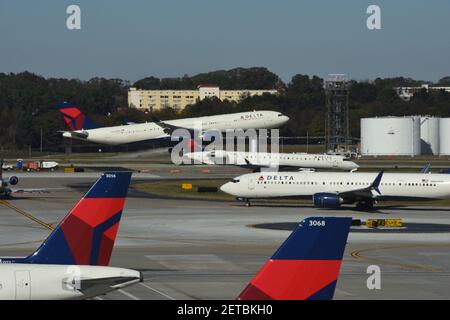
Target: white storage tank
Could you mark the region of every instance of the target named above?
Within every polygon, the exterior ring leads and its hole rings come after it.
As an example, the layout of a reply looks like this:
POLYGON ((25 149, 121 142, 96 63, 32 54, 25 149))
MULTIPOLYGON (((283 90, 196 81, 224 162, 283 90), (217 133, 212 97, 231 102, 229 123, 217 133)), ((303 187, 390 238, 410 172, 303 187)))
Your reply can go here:
POLYGON ((364 118, 361 119, 361 154, 374 156, 383 155, 415 156, 421 154, 420 124, 420 117, 394 117, 364 118))
POLYGON ((441 118, 440 121, 439 128, 440 148, 440 155, 450 155, 450 118, 441 118))
POLYGON ((440 155, 440 119, 436 117, 428 116, 421 116, 420 119, 421 126, 420 127, 421 149, 421 154, 426 155, 440 155))

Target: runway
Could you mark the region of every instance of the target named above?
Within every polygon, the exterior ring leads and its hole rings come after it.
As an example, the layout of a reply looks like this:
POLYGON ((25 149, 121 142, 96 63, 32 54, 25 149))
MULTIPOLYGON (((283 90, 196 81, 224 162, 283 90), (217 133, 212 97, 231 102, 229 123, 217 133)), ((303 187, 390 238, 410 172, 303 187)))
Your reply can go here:
MULTIPOLYGON (((278 205, 258 204, 249 208, 233 202, 161 199, 146 196, 131 188, 110 265, 141 270, 145 276, 145 282, 97 298, 100 299, 234 299, 258 270, 288 236, 290 231, 253 228, 254 224, 294 223, 310 216, 350 216, 356 219, 381 218, 402 218, 405 223, 422 223, 450 225, 450 208, 413 207, 397 208, 386 208, 374 213, 362 213, 352 210, 331 210, 317 209, 307 205, 278 205)), ((351 232, 349 238, 334 299, 450 299, 450 232, 420 233, 361 233, 351 232), (365 271, 369 265, 378 265, 381 269, 381 290, 369 290, 366 285, 368 275, 365 271)), ((95 175, 77 176, 76 180, 63 174, 52 175, 47 173, 51 178, 43 179, 31 175, 21 181, 21 187, 42 187, 65 188, 60 191, 47 194, 22 195, 8 202, 15 207, 0 204, 0 256, 22 256, 31 253, 76 202, 83 192, 84 187, 95 180, 95 175), (31 216, 19 213, 14 207, 25 212, 31 216)))

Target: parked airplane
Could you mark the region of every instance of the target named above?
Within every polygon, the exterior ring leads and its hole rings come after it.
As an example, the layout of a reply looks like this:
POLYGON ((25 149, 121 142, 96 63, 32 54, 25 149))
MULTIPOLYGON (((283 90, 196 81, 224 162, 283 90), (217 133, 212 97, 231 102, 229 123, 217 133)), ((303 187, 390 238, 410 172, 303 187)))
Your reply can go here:
POLYGON ((353 218, 315 217, 305 219, 301 222, 282 245, 256 275, 239 296, 238 300, 328 300, 333 298, 334 293, 351 224, 353 218))
POLYGON ((52 300, 85 299, 101 295, 142 281, 142 274, 138 271, 129 269, 100 266, 95 266, 28 264, 0 264, 0 300, 52 300))
POLYGON ((191 130, 201 127, 203 131, 215 129, 214 130, 224 131, 228 129, 266 129, 279 127, 290 119, 281 113, 272 111, 258 111, 190 118, 166 121, 124 125, 108 127, 100 127, 94 123, 79 110, 79 109, 66 101, 58 105, 60 111, 63 115, 69 131, 63 131, 63 137, 87 141, 109 145, 117 145, 156 139, 166 138, 170 137, 170 133, 175 129, 180 128, 191 130))
POLYGON ((142 281, 142 275, 138 271, 120 268, 106 267, 109 263, 128 189, 131 177, 131 172, 105 172, 60 223, 43 243, 38 247, 36 251, 27 257, 1 257, 0 262, 0 299, 77 299, 93 297, 102 294, 142 281))
POLYGON ((279 153, 257 152, 242 152, 219 150, 195 152, 185 154, 185 156, 197 163, 202 163, 212 165, 216 164, 233 165, 253 169, 267 168, 277 166, 280 170, 288 168, 304 168, 327 169, 353 170, 359 168, 357 164, 343 156, 335 155, 318 154, 296 153, 279 153))
POLYGON ((357 204, 357 209, 369 210, 373 208, 374 203, 381 200, 425 200, 446 199, 450 198, 450 176, 445 174, 401 173, 371 173, 351 172, 347 173, 341 172, 303 172, 250 173, 240 176, 221 186, 222 191, 235 196, 250 205, 249 199, 266 198, 312 198, 315 206, 323 208, 338 208, 343 204, 357 204))

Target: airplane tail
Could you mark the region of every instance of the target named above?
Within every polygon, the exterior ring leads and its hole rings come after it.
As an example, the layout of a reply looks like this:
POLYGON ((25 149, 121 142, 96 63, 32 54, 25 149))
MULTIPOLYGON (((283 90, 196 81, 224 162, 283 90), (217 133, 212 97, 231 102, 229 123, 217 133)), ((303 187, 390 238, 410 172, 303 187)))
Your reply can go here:
POLYGON ((88 117, 83 114, 77 107, 72 104, 68 102, 64 101, 57 104, 57 107, 62 114, 67 125, 70 131, 73 131, 85 129, 87 130, 92 129, 99 128, 100 126, 91 121, 88 117))
POLYGON ((105 172, 71 210, 50 235, 33 254, 25 258, 24 263, 78 265, 99 265, 104 266, 108 265, 117 233, 131 178, 131 172, 105 172))
POLYGON ((328 300, 333 298, 334 293, 352 219, 348 218, 318 217, 311 217, 301 222, 288 238, 255 276, 239 296, 238 300, 328 300))

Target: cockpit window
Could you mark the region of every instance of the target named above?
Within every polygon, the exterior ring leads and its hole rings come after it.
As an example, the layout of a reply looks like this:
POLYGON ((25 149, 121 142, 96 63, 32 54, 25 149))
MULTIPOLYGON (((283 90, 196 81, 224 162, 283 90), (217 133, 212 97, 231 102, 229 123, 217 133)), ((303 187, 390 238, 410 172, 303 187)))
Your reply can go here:
POLYGON ((283 116, 283 114, 279 113, 278 116, 279 117, 283 116))
POLYGON ((241 180, 237 179, 234 179, 233 178, 232 183, 237 183, 241 180))

